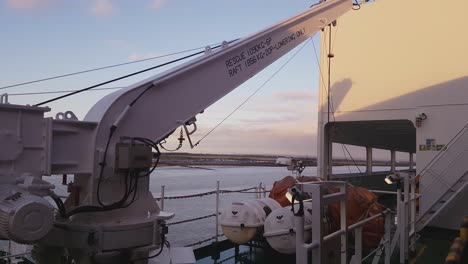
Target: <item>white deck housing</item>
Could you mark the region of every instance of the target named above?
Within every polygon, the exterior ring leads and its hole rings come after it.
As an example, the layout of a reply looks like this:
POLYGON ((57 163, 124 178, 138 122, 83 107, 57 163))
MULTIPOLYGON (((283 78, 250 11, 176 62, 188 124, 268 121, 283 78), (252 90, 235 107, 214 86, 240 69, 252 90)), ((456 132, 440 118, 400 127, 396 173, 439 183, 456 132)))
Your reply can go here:
POLYGON ((322 34, 321 65, 322 79, 320 83, 318 141, 319 173, 327 177, 328 152, 327 143, 332 142, 412 153, 417 155, 417 174, 421 174, 421 215, 432 213, 434 204, 444 204, 431 220, 431 225, 448 228, 458 228, 460 220, 468 212, 468 208, 464 202, 468 197, 464 176, 468 169, 465 154, 468 142, 464 134, 452 142, 452 149, 445 147, 468 122, 468 37, 466 33, 468 2, 463 0, 455 0, 443 3, 435 0, 382 0, 362 6, 361 10, 347 13, 338 20, 337 26, 331 29, 333 57, 331 61, 331 112, 335 113, 328 116, 327 88, 328 84, 328 67, 329 27, 322 34), (440 152, 446 156, 435 166, 425 167, 440 152), (423 113, 428 117, 416 127, 416 118, 423 113))

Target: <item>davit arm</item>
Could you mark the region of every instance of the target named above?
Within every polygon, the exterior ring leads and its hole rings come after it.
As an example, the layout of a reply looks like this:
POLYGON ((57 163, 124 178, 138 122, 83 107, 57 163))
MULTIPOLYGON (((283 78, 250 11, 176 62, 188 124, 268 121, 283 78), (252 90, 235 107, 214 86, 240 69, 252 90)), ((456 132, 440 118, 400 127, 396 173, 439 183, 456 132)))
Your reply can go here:
POLYGON ((129 260, 147 255, 149 250, 162 243, 164 231, 161 224, 172 215, 160 211, 149 189, 149 178, 146 172, 151 165, 151 143, 160 141, 180 126, 192 122, 195 116, 339 17, 352 8, 351 0, 328 0, 304 12, 257 33, 231 43, 225 42, 217 51, 207 47, 204 55, 177 67, 106 96, 91 109, 83 121, 74 120, 73 116, 60 120, 42 117, 47 108, 0 104, 0 142, 3 148, 0 152, 0 185, 14 191, 5 195, 0 204, 0 238, 38 244, 44 256, 53 252, 64 253, 53 249, 67 248, 71 256, 79 263, 97 262, 112 263, 121 257, 124 251, 129 260), (51 194, 49 185, 41 180, 42 176, 53 174, 75 174, 73 192, 64 204, 59 205, 63 215, 53 221, 53 211, 43 197, 51 194), (33 215, 36 222, 16 222, 15 214, 26 215, 32 211, 40 213, 33 215), (37 228, 37 221, 44 223, 34 235, 29 234, 28 224, 37 228))

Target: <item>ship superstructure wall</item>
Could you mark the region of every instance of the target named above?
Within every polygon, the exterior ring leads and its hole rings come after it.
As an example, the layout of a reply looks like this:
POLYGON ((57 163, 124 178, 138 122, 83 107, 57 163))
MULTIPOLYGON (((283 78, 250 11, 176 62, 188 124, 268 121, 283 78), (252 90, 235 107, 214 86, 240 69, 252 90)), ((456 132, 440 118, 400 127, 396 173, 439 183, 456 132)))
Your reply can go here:
MULTIPOLYGON (((402 145, 400 150, 397 145, 398 135, 394 137, 394 142, 386 147, 385 138, 374 138, 369 146, 416 153, 417 163, 416 169, 418 174, 468 122, 468 34, 466 34, 468 1, 458 0, 443 2, 432 0, 380 0, 362 5, 360 10, 348 12, 338 20, 335 27, 327 28, 321 34, 321 79, 319 84, 318 167, 320 175, 327 175, 327 149, 329 133, 326 129, 328 122, 341 123, 344 128, 348 123, 397 120, 411 122, 414 132, 407 128, 406 133, 415 133, 411 148, 402 145), (328 91, 329 53, 333 54, 330 65, 330 95, 328 91), (423 113, 426 118, 420 124, 415 122, 423 113), (331 35, 331 52, 329 50, 329 35, 331 35), (329 105, 328 94, 332 100, 329 105)), ((468 192, 464 191, 445 209, 451 212, 457 208, 463 199, 468 199, 468 192)), ((356 129, 350 130, 354 135, 343 134, 340 139, 340 143, 346 143, 346 136, 350 138, 348 143, 365 141, 363 140, 350 140, 360 137, 356 133, 356 129)), ((446 219, 435 219, 434 225, 444 227, 457 227, 459 223, 452 223, 446 219)), ((422 189, 435 179, 421 179, 422 189)), ((452 215, 446 218, 460 219, 465 212, 458 210, 460 215, 452 215)), ((430 207, 422 201, 422 211, 430 207)))

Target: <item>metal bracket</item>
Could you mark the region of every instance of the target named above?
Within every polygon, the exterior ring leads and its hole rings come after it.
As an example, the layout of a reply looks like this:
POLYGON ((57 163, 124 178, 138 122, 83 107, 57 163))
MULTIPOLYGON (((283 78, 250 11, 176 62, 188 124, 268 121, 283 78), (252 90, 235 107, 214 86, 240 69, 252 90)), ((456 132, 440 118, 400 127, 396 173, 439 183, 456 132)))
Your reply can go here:
POLYGON ((194 117, 189 120, 185 122, 179 120, 178 123, 182 125, 184 129, 188 140, 191 148, 192 149, 197 145, 194 145, 192 141, 190 136, 196 132, 197 131, 197 127, 196 122, 197 121, 195 117, 194 117), (188 130, 188 126, 193 126, 193 129, 190 131, 188 130))
POLYGON ((321 18, 317 20, 322 24, 317 27, 323 30, 328 24, 329 24, 327 19, 325 18, 321 18))
POLYGON ((67 111, 65 112, 60 112, 56 114, 55 119, 62 120, 78 120, 78 119, 75 114, 71 111, 67 111))
POLYGON ((205 49, 205 54, 208 55, 212 53, 212 48, 210 46, 206 46, 205 49))

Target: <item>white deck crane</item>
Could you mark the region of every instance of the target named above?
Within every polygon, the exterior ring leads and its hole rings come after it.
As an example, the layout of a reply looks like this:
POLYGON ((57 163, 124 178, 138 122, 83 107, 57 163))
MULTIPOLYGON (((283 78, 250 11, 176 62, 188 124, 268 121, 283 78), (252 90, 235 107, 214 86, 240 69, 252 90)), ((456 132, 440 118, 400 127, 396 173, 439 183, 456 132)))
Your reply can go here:
POLYGON ((330 0, 319 4, 302 13, 250 36, 231 43, 225 43, 216 51, 207 47, 204 55, 177 67, 104 97, 89 112, 83 121, 78 121, 70 111, 57 115, 63 118, 43 118, 49 108, 8 104, 4 95, 0 107, 0 237, 21 243, 37 244, 35 253, 38 263, 60 263, 60 259, 66 250, 76 263, 126 263, 142 258, 137 263, 145 263, 149 251, 161 245, 165 231, 160 222, 169 219, 173 214, 161 212, 149 189, 148 171, 151 166, 151 145, 160 141, 181 125, 192 124, 195 116, 237 87, 352 8, 352 0, 330 0), (65 204, 52 192, 53 186, 43 181, 41 177, 54 174, 75 174, 71 193, 65 204), (60 213, 56 217, 52 206, 46 199, 50 195, 58 205, 60 213))

